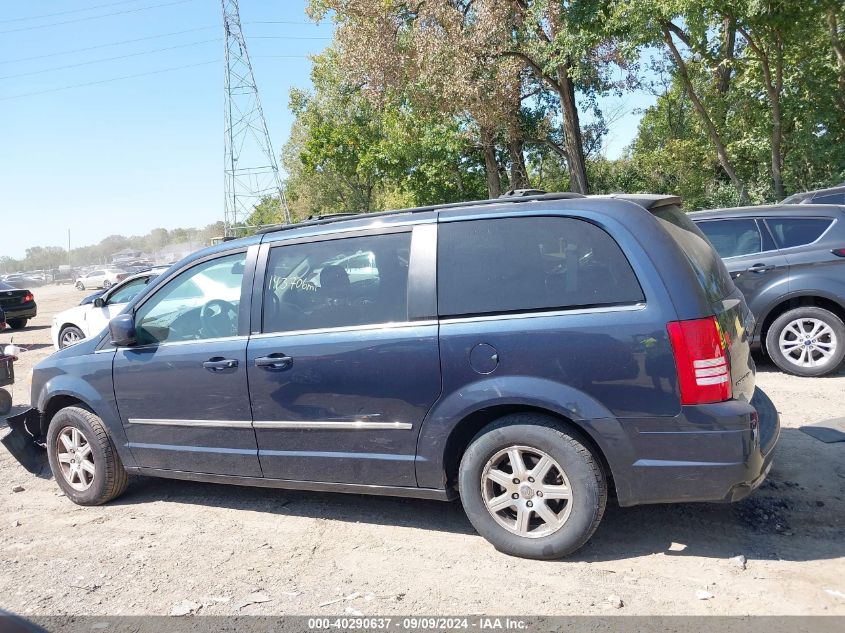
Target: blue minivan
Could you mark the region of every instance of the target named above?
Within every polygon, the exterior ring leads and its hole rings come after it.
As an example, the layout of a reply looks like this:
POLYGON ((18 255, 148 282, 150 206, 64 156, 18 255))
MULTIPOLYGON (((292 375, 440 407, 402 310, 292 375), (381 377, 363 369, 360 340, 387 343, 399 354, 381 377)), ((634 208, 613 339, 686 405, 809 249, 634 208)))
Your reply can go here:
POLYGON ((124 492, 130 474, 256 486, 393 495, 448 500, 459 497, 474 528, 502 552, 533 558, 558 558, 582 547, 600 523, 610 492, 622 506, 661 502, 735 501, 751 493, 766 477, 779 433, 778 415, 765 395, 755 391, 755 368, 748 349, 754 319, 711 244, 679 208, 679 198, 669 196, 545 194, 316 220, 279 227, 197 252, 158 277, 99 335, 53 354, 33 370, 31 410, 9 420, 13 432, 2 441, 22 460, 32 441, 45 446, 56 481, 70 500, 82 505, 103 504, 124 492))

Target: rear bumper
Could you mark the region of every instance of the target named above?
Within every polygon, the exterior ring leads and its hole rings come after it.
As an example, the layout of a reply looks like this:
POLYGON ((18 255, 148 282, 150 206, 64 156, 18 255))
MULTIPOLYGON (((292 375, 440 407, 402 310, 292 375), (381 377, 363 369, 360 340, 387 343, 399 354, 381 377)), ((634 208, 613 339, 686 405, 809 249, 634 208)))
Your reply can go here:
POLYGON ((18 306, 11 306, 3 308, 7 322, 12 320, 21 319, 29 319, 34 318, 37 314, 37 306, 34 301, 29 303, 18 306))
POLYGON ((642 421, 629 431, 633 452, 638 458, 620 475, 614 472, 620 505, 626 506, 653 503, 688 502, 735 502, 747 496, 762 484, 770 469, 780 431, 779 415, 767 395, 757 388, 751 404, 735 401, 684 408, 682 415, 669 422, 642 421))

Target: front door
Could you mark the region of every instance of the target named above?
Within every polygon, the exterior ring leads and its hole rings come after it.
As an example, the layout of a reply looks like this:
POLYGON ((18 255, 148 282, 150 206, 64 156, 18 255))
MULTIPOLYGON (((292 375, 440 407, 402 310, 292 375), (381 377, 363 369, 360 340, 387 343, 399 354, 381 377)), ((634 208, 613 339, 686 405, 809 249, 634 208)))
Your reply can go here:
POLYGON ((113 369, 115 395, 132 454, 140 466, 147 468, 261 477, 255 436, 252 428, 246 369, 246 347, 252 275, 246 273, 247 251, 218 255, 199 262, 168 281, 142 302, 135 311, 137 345, 117 349, 113 369))
POLYGON ((251 337, 247 353, 249 383, 260 462, 265 478, 415 487, 416 441, 421 423, 440 392, 438 329, 433 315, 409 315, 408 295, 411 242, 411 228, 391 232, 268 247, 265 274, 256 274, 256 285, 263 284, 263 314, 252 320, 264 324, 251 337))

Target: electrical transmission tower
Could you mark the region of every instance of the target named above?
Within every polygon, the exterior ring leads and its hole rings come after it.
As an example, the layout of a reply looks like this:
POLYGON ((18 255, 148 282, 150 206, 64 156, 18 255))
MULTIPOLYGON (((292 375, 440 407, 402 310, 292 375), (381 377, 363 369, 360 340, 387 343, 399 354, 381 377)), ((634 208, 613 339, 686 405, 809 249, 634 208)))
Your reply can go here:
POLYGON ((257 204, 267 197, 275 197, 279 200, 285 222, 290 222, 290 215, 280 177, 277 160, 273 151, 241 25, 238 0, 221 0, 225 40, 225 155, 224 159, 225 183, 224 223, 226 236, 234 236, 238 226, 244 225, 257 204))

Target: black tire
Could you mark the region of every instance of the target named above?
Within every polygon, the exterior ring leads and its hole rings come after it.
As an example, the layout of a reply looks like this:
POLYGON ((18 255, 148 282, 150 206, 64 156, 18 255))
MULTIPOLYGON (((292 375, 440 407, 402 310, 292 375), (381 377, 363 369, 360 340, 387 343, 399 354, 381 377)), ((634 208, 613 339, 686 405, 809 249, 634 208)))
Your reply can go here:
POLYGON ((102 287, 104 290, 108 290, 112 285, 112 284, 109 280, 105 280, 102 285, 102 287))
POLYGON ((28 319, 7 319, 7 323, 11 329, 24 329, 28 323, 28 319))
POLYGON ((4 389, 0 389, 0 416, 5 416, 11 411, 13 403, 12 397, 10 393, 4 389))
POLYGON ((805 377, 818 377, 834 372, 841 366, 845 355, 845 325, 837 315, 825 309, 817 307, 801 307, 787 311, 776 319, 769 328, 766 335, 766 351, 774 363, 784 372, 805 377), (836 345, 831 358, 822 365, 814 367, 805 367, 789 360, 780 348, 779 341, 781 334, 789 324, 799 319, 814 319, 822 322, 831 329, 836 339, 836 345))
POLYGON ((85 338, 85 336, 81 329, 75 326, 69 326, 64 327, 60 332, 58 338, 59 349, 63 349, 71 345, 65 342, 65 337, 70 334, 76 334, 80 340, 76 342, 78 342, 85 338))
POLYGON ((81 282, 77 282, 75 286, 79 291, 84 291, 85 289, 85 285, 81 282))
MULTIPOLYGON (((585 544, 596 530, 602 518, 607 502, 607 481, 601 464, 576 433, 564 429, 553 418, 533 413, 521 413, 506 416, 490 424, 475 436, 461 459, 459 474, 459 491, 466 514, 478 533, 492 543, 496 549, 506 554, 535 559, 557 559, 572 553, 585 544), (549 535, 535 537, 521 536, 499 524, 485 505, 482 488, 482 476, 490 460, 502 451, 513 446, 518 446, 538 449, 555 460, 566 474, 571 492, 569 516, 561 526, 549 535)), ((529 514, 535 522, 540 516, 529 514)), ((503 512, 512 512, 511 507, 503 512)))
POLYGON ((78 505, 91 506, 104 504, 120 496, 128 487, 128 476, 112 441, 99 417, 90 411, 77 406, 61 409, 51 420, 47 435, 47 449, 50 466, 57 483, 68 498, 78 505), (95 472, 88 488, 80 491, 71 485, 62 471, 58 459, 58 448, 59 436, 66 429, 78 429, 91 449, 95 472))

